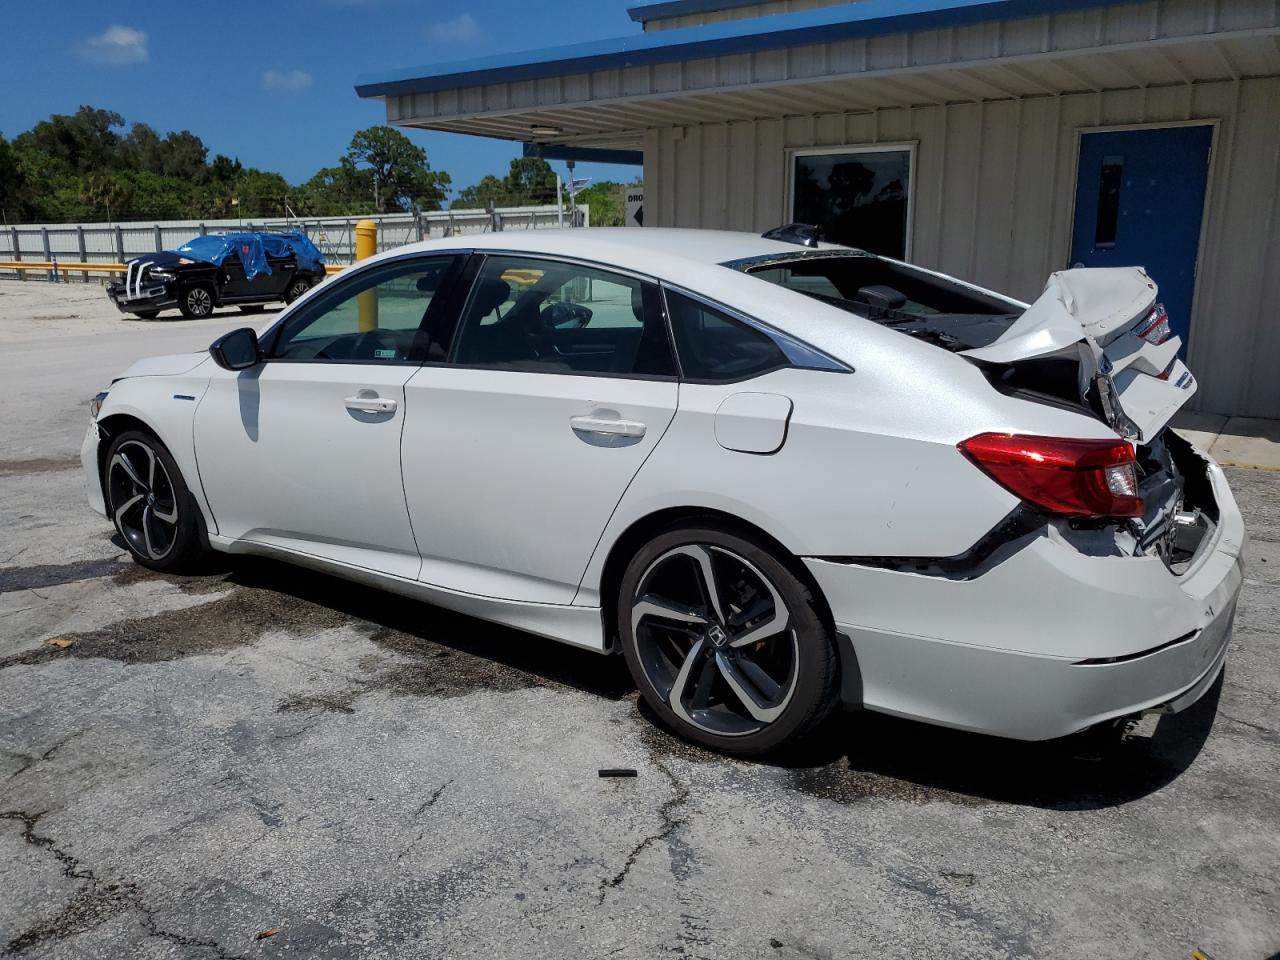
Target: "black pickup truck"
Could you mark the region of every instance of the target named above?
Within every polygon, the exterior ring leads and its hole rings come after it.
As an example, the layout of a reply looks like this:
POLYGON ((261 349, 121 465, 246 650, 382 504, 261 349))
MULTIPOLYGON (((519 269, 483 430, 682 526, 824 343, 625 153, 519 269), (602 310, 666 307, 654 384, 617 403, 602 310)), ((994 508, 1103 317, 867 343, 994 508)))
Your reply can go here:
POLYGON ((108 296, 122 312, 150 320, 166 309, 179 309, 188 318, 207 317, 215 307, 234 305, 246 312, 261 310, 264 304, 282 301, 289 304, 325 277, 324 259, 304 233, 243 232, 199 236, 172 251, 163 251, 129 260, 124 278, 107 286, 108 296))

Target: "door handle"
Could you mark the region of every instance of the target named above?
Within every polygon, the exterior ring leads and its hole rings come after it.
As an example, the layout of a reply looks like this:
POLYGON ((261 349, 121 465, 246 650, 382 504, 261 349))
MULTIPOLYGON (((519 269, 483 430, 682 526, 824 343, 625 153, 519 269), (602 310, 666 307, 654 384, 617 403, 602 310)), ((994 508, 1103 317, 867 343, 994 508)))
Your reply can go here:
POLYGON ((611 419, 588 416, 575 416, 570 418, 570 425, 575 433, 602 436, 613 436, 637 439, 642 438, 646 431, 646 426, 643 422, 615 419, 611 419))
POLYGON ((398 408, 397 400, 386 398, 380 398, 376 396, 357 396, 345 397, 344 404, 347 409, 360 412, 371 413, 392 413, 398 408))

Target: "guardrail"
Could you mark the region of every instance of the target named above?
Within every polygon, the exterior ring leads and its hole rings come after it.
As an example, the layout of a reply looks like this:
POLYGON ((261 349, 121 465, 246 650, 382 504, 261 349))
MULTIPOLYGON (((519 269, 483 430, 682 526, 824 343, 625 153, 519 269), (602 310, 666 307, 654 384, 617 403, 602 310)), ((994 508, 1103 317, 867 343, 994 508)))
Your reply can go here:
MULTIPOLYGON (((0 230, 0 277, 25 279, 52 278, 50 264, 56 260, 60 269, 71 268, 77 282, 103 270, 79 267, 81 263, 108 268, 133 258, 176 247, 195 236, 216 232, 267 230, 301 230, 308 235, 331 264, 345 264, 355 259, 355 225, 362 217, 342 217, 236 220, 188 220, 111 223, 3 225, 0 230)), ((535 206, 384 214, 369 217, 378 224, 378 251, 430 238, 451 237, 502 230, 525 230, 570 225, 568 215, 556 205, 535 206)), ((588 205, 578 207, 578 226, 590 224, 588 205)))
MULTIPOLYGON (((26 271, 35 271, 53 274, 74 272, 79 273, 126 273, 128 268, 126 264, 110 263, 44 261, 0 261, 0 272, 7 271, 21 272, 26 271)), ((326 264, 325 269, 327 274, 336 274, 347 268, 350 264, 326 264)))

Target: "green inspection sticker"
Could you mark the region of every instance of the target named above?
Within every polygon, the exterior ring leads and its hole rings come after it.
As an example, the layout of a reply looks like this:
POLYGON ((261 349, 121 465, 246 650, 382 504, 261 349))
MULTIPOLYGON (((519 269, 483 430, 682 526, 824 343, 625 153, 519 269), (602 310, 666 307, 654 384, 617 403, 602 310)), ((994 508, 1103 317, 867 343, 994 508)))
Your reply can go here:
POLYGON ((395 359, 397 352, 395 349, 374 349, 374 357, 378 359, 395 359))

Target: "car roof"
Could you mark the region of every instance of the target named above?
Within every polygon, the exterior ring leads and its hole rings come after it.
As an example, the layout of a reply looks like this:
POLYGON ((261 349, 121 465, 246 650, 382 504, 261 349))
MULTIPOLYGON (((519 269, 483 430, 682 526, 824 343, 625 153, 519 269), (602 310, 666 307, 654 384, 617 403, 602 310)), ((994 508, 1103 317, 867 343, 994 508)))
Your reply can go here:
MULTIPOLYGON (((508 250, 578 258, 662 276, 668 272, 663 267, 677 261, 687 264, 715 265, 755 257, 801 255, 811 249, 797 244, 767 239, 756 233, 677 228, 588 227, 506 231, 463 235, 396 248, 400 254, 416 249, 466 248, 480 250, 508 250)), ((837 250, 842 248, 829 244, 820 244, 819 248, 837 250)))

